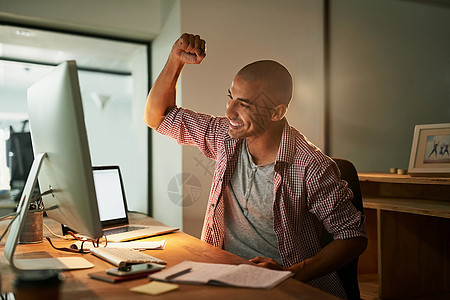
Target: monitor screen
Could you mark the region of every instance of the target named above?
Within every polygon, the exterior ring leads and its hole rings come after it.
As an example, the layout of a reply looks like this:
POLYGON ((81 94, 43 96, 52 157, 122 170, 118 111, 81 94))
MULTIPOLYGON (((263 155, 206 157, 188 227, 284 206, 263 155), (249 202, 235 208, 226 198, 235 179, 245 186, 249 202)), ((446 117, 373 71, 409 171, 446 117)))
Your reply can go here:
POLYGON ((119 219, 127 221, 126 202, 120 175, 120 172, 118 168, 110 167, 94 167, 94 171, 93 173, 100 218, 103 223, 109 220, 117 220, 119 219))
POLYGON ((75 61, 67 61, 58 66, 44 78, 28 89, 28 110, 33 148, 35 156, 40 153, 48 154, 43 160, 38 176, 40 188, 42 193, 49 189, 53 189, 53 193, 43 197, 43 201, 46 208, 57 206, 54 210, 47 211, 47 215, 57 221, 68 226, 73 229, 92 238, 99 238, 102 233, 92 172, 92 168, 78 78, 77 67, 75 61))

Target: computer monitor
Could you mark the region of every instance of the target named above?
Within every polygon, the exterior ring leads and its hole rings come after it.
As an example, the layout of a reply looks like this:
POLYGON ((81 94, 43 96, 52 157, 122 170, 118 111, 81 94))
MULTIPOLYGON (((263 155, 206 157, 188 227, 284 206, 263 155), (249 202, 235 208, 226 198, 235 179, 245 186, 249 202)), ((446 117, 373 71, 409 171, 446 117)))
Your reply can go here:
POLYGON ((102 228, 99 216, 93 179, 93 175, 78 78, 77 69, 75 61, 68 61, 59 65, 46 76, 28 89, 28 109, 30 124, 30 128, 35 158, 22 195, 18 209, 19 214, 12 225, 5 247, 5 254, 12 268, 19 270, 27 267, 21 264, 19 260, 14 260, 14 253, 32 197, 32 192, 38 177, 41 193, 51 189, 52 193, 42 198, 46 208, 57 207, 46 212, 53 219, 75 230, 92 238, 102 237, 102 228))

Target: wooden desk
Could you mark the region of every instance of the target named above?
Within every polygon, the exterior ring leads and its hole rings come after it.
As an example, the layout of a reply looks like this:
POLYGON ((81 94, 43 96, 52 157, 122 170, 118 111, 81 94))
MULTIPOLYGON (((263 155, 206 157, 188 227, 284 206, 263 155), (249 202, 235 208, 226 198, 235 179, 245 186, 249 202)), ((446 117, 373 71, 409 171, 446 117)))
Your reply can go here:
POLYGON ((379 297, 383 299, 419 297, 430 297, 434 295, 443 295, 450 296, 450 178, 440 178, 412 177, 408 175, 365 173, 360 173, 359 176, 363 199, 364 210, 369 240, 368 248, 359 259, 359 274, 375 273, 379 289, 379 297))
MULTIPOLYGON (((285 281, 273 289, 267 290, 236 288, 212 286, 180 284, 178 290, 155 297, 155 299, 215 299, 246 299, 337 299, 337 298, 291 278, 285 281)), ((129 288, 148 283, 148 278, 113 284, 88 278, 88 273, 105 270, 114 266, 90 254, 81 255, 94 264, 95 268, 64 272, 66 278, 62 286, 62 299, 128 299, 148 299, 151 296, 130 292, 129 288)), ((178 232, 147 239, 156 241, 165 239, 167 243, 165 250, 148 250, 149 254, 167 261, 167 268, 185 260, 189 260, 201 262, 211 262, 236 264, 249 262, 241 258, 225 251, 216 248, 200 240, 182 232, 178 232)), ((55 250, 46 242, 30 245, 18 245, 16 252, 17 257, 27 258, 73 256, 73 254, 55 250)), ((12 283, 15 275, 9 267, 3 254, 4 240, 0 248, 0 268, 3 292, 12 292, 12 283)), ((141 214, 130 214, 132 223, 149 224, 161 224, 141 214)), ((53 228, 59 228, 58 224, 49 218, 43 222, 53 228)), ((72 242, 54 239, 59 246, 66 246, 72 242)), ((0 222, 0 229, 2 233, 5 227, 5 222, 0 222)))

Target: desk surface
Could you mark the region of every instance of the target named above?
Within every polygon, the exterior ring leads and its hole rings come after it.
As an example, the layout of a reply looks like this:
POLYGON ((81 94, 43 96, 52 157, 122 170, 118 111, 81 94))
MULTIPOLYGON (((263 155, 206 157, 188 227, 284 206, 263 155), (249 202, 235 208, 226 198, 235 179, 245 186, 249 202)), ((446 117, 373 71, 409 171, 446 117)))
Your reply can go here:
MULTIPOLYGON (((332 296, 312 287, 291 278, 271 290, 250 289, 212 286, 180 284, 178 290, 157 296, 156 299, 221 299, 309 299, 338 299, 332 296)), ((65 280, 62 286, 61 299, 125 299, 129 297, 135 299, 148 299, 151 296, 130 292, 130 288, 144 284, 148 282, 146 278, 113 284, 88 278, 88 273, 102 271, 114 266, 90 254, 75 254, 83 257, 94 264, 95 268, 65 272, 65 280)), ((155 241, 165 239, 167 243, 165 250, 151 250, 145 251, 149 254, 167 261, 167 268, 185 260, 189 260, 201 262, 210 262, 236 264, 249 262, 237 256, 212 246, 196 238, 182 232, 173 233, 147 239, 155 241)), ((18 245, 16 252, 16 258, 28 258, 74 256, 74 254, 55 250, 46 241, 42 243, 29 245, 18 245)), ((4 239, 0 246, 0 269, 3 293, 12 291, 12 285, 15 275, 8 265, 3 253, 4 239)), ((130 214, 132 223, 147 224, 161 224, 151 218, 138 214, 130 214)), ((50 219, 45 219, 44 223, 51 228, 59 228, 58 224, 50 219)), ((59 246, 66 246, 72 242, 54 239, 55 243, 59 246)), ((7 222, 3 221, 0 225, 0 233, 4 230, 7 222)), ((44 235, 51 236, 46 234, 48 230, 44 229, 44 235)))

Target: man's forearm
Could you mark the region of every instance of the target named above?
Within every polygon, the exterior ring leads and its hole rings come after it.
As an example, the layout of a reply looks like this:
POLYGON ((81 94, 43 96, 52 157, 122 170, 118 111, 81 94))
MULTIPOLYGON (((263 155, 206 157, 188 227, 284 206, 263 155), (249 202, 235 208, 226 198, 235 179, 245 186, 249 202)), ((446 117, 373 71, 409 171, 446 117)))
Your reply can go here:
POLYGON ((170 108, 176 105, 176 85, 184 65, 184 63, 171 57, 170 56, 165 66, 155 82, 149 93, 146 104, 144 120, 147 125, 155 130, 159 126, 167 112, 170 108))
POLYGON ((182 70, 186 63, 193 64, 200 64, 206 56, 206 42, 197 35, 189 34, 185 33, 175 42, 165 66, 155 82, 149 93, 146 104, 144 119, 145 123, 151 128, 156 129, 161 123, 170 108, 176 105, 176 85, 182 70))
POLYGON ((304 261, 289 268, 287 268, 295 274, 295 278, 301 281, 306 281, 323 276, 337 270, 346 265, 361 254, 367 248, 367 239, 362 237, 343 240, 334 240, 314 256, 304 261))

